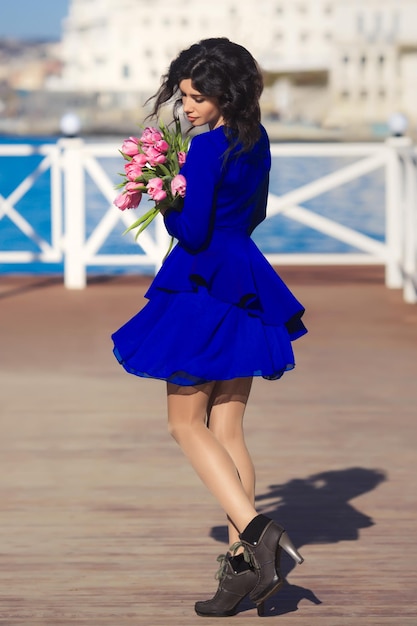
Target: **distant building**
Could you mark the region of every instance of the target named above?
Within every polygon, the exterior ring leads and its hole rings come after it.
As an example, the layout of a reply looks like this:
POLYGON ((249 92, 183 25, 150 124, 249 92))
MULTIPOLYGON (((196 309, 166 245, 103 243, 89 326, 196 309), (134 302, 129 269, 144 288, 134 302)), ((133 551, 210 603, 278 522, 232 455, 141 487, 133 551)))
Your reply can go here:
POLYGON ((299 2, 292 0, 213 0, 206 2, 190 0, 127 0, 72 0, 68 16, 64 23, 63 42, 63 54, 65 61, 63 84, 72 89, 76 86, 81 89, 109 89, 124 91, 130 89, 147 91, 153 90, 161 75, 167 70, 169 62, 178 51, 201 38, 217 36, 225 36, 247 46, 265 69, 278 68, 291 72, 298 69, 328 69, 333 26, 333 0, 306 0, 299 2))
POLYGON ((52 77, 56 77, 60 75, 62 70, 60 58, 60 44, 55 43, 37 42, 25 42, 14 39, 4 39, 0 41, 0 82, 15 90, 25 90, 30 91, 43 89, 47 81, 52 77))
POLYGON ((332 107, 327 123, 348 124, 353 120, 366 122, 385 121, 393 111, 403 111, 414 123, 417 119, 417 2, 413 0, 344 0, 337 3, 334 26, 335 30, 334 46, 331 58, 330 81, 332 107))
POLYGON ((248 47, 258 60, 266 75, 267 88, 265 92, 264 107, 267 112, 285 120, 304 120, 326 125, 368 124, 372 122, 385 122, 391 112, 401 110, 413 121, 417 120, 417 88, 415 78, 417 74, 417 4, 415 0, 244 0, 212 0, 208 2, 192 0, 72 0, 64 25, 62 45, 63 70, 61 81, 52 83, 54 89, 97 93, 103 106, 110 106, 116 93, 118 105, 128 107, 156 90, 161 76, 167 69, 169 62, 179 50, 199 39, 212 36, 226 36, 248 47))

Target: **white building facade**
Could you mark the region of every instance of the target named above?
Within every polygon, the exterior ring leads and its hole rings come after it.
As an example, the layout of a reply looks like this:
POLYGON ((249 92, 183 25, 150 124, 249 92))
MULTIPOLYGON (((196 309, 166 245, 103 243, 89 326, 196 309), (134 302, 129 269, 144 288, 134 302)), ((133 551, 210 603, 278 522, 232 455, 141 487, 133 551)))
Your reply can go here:
POLYGON ((204 37, 225 36, 248 47, 268 74, 272 86, 269 90, 270 107, 287 120, 296 115, 322 123, 338 125, 353 121, 384 121, 391 112, 401 110, 412 119, 416 119, 417 111, 416 73, 417 69, 417 1, 412 0, 210 0, 91 0, 72 0, 64 28, 62 45, 64 66, 60 89, 101 93, 138 94, 148 95, 158 88, 161 75, 166 72, 170 61, 181 49, 204 37))
POLYGON ((395 111, 403 111, 412 121, 417 121, 417 2, 413 0, 344 0, 338 3, 335 19, 335 35, 330 74, 330 88, 332 96, 332 111, 328 122, 346 123, 355 118, 368 122, 385 120, 395 111))

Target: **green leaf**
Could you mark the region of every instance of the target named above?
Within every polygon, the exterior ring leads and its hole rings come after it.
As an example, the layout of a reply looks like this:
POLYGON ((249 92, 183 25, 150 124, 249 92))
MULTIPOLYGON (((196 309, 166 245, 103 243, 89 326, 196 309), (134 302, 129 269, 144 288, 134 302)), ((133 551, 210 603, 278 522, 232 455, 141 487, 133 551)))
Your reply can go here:
POLYGON ((159 210, 158 210, 149 217, 140 227, 135 235, 135 240, 136 242, 139 236, 149 225, 155 218, 159 210))
POLYGON ((164 263, 166 259, 170 253, 173 247, 175 241, 173 236, 171 236, 171 238, 169 246, 167 251, 163 259, 162 263, 164 263))
POLYGON ((132 161, 133 159, 133 157, 128 155, 124 153, 119 149, 120 154, 122 155, 124 159, 128 161, 132 161))
POLYGON ((150 221, 154 218, 158 211, 154 206, 153 208, 148 210, 145 214, 141 216, 126 229, 123 233, 123 235, 124 235, 130 231, 140 226, 145 222, 151 217, 152 218, 150 221))
POLYGON ((165 176, 171 177, 171 173, 168 168, 164 165, 163 164, 159 164, 159 167, 165 176))

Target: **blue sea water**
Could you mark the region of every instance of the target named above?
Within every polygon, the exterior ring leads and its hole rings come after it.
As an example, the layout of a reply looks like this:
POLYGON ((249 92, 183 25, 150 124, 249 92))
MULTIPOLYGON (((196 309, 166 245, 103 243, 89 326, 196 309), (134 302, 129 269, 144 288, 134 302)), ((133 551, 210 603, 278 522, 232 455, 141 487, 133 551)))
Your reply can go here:
MULTIPOLYGON (((380 241, 384 241, 384 223, 385 183, 383 171, 379 170, 357 179, 302 204, 306 208, 370 236, 380 241)), ((303 225, 281 214, 267 220, 257 228, 253 236, 263 253, 350 253, 358 250, 303 225)), ((344 157, 273 157, 270 192, 280 195, 351 163, 355 159, 344 157)), ((45 240, 50 241, 50 173, 48 169, 14 207, 45 240)), ((22 180, 33 171, 43 158, 35 154, 27 157, 0 157, 0 195, 7 198, 22 180)), ((0 251, 28 250, 36 254, 38 247, 24 236, 7 216, 2 218, 0 213, 0 251)), ((86 176, 87 237, 92 231, 108 208, 108 202, 92 180, 86 176)), ((141 250, 128 238, 122 236, 124 226, 121 222, 99 251, 107 254, 112 253, 137 254, 141 250)), ((62 272, 62 264, 46 264, 35 261, 29 264, 0 264, 0 273, 50 274, 62 272)), ((122 171, 122 160, 116 151, 114 159, 101 159, 100 163, 115 184, 121 180, 116 173, 122 171)), ((89 274, 150 272, 149 268, 133 266, 125 268, 115 266, 103 267, 89 267, 89 274)), ((21 143, 42 144, 55 142, 56 138, 51 137, 27 138, 8 138, 0 138, 0 144, 21 143)))

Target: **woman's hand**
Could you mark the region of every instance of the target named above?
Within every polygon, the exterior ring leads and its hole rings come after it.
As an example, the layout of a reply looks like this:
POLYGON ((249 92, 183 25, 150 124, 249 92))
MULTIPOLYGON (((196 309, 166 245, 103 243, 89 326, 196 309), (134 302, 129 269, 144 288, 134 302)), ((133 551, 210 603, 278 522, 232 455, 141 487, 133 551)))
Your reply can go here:
POLYGON ((160 208, 160 213, 164 216, 167 212, 174 211, 181 212, 183 207, 184 202, 184 198, 180 196, 176 196, 170 205, 166 206, 162 205, 160 208))

